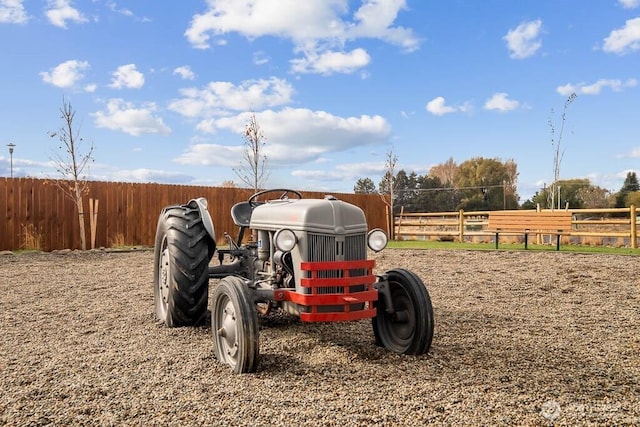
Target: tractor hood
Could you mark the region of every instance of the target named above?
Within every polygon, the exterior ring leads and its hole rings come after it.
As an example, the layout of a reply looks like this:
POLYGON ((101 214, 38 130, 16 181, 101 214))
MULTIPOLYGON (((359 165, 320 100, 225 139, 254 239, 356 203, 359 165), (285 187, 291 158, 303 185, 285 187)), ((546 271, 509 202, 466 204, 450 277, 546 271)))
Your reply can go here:
POLYGON ((251 229, 275 231, 282 228, 288 228, 294 230, 328 234, 350 234, 367 232, 366 219, 363 210, 356 206, 336 199, 331 196, 327 196, 323 199, 304 199, 278 200, 270 201, 255 208, 252 214, 250 224, 251 229))

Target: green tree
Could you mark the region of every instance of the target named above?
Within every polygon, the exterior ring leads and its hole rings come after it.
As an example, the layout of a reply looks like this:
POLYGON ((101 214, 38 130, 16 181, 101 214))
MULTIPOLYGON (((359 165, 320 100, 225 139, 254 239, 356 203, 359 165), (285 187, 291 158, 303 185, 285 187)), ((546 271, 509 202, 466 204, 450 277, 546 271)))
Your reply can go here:
POLYGON ((417 175, 413 170, 408 176, 405 170, 401 169, 398 173, 395 180, 396 184, 396 191, 397 195, 396 200, 396 213, 399 213, 401 208, 403 207, 405 211, 411 212, 415 212, 415 200, 418 193, 417 190, 417 175))
POLYGON ((632 192, 639 191, 640 187, 637 176, 635 172, 628 172, 626 176, 625 180, 619 192, 617 193, 616 198, 615 207, 618 208, 628 207, 627 198, 628 194, 632 192))
POLYGON ((429 174, 417 178, 417 184, 418 190, 415 203, 415 211, 420 212, 436 212, 451 211, 455 210, 459 203, 459 193, 451 186, 443 185, 439 178, 429 174))
POLYGON ((460 164, 455 181, 455 186, 460 192, 461 197, 459 208, 466 210, 485 210, 512 209, 518 207, 518 197, 515 188, 517 176, 517 166, 512 159, 504 163, 498 159, 490 159, 478 157, 466 161, 460 164))
POLYGON ((635 191, 627 194, 627 200, 626 198, 627 206, 628 207, 632 205, 636 206, 636 208, 640 208, 640 191, 635 191))
POLYGON ((376 193, 375 183, 370 178, 367 177, 358 179, 353 189, 354 193, 359 194, 372 194, 376 193))

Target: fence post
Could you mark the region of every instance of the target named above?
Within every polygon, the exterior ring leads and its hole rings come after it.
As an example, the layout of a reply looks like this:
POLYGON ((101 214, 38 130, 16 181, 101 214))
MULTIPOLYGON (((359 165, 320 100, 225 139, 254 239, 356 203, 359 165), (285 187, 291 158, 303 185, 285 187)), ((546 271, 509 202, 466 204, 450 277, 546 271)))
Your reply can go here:
MULTIPOLYGON (((404 210, 404 206, 401 206, 400 217, 399 215, 398 223, 397 232, 395 233, 397 238, 401 240, 400 235, 401 237, 401 231, 400 229, 403 217, 404 210)), ((395 223, 395 220, 394 221, 395 223)))
POLYGON ((632 204, 630 207, 630 226, 631 248, 636 250, 637 246, 637 222, 636 209, 635 205, 632 204))
POLYGON ((460 209, 459 212, 459 240, 461 243, 464 242, 464 213, 463 209, 460 209))

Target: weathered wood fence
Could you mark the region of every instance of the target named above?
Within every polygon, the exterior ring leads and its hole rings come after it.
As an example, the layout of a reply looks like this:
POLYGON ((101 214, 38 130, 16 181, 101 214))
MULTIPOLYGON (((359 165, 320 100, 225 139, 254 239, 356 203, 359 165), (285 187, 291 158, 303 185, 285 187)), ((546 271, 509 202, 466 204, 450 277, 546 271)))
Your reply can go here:
MULTIPOLYGON (((398 240, 417 240, 434 239, 465 241, 488 241, 495 237, 495 232, 488 229, 490 211, 484 211, 466 212, 461 210, 457 212, 409 213, 402 213, 394 218, 395 228, 395 235, 398 240)), ((564 242, 572 244, 589 244, 619 246, 638 248, 638 225, 640 224, 635 205, 627 208, 577 209, 568 209, 572 216, 571 225, 571 230, 563 234, 564 242)), ((541 243, 545 241, 543 233, 537 233, 537 242, 541 243)))
MULTIPOLYGON (((223 242, 223 231, 236 237, 237 229, 230 218, 230 209, 233 204, 247 199, 253 192, 247 189, 155 184, 141 184, 114 182, 92 182, 89 186, 89 191, 84 200, 84 212, 87 247, 91 247, 91 232, 93 224, 95 235, 95 247, 109 247, 123 245, 153 245, 158 217, 162 208, 169 205, 185 203, 192 198, 206 197, 209 202, 209 211, 213 219, 218 241, 223 242), (91 222, 92 210, 95 222, 91 222)), ((38 247, 43 250, 68 249, 80 249, 79 222, 74 202, 67 198, 57 184, 65 182, 26 178, 0 178, 0 250, 12 250, 38 247)), ((378 227, 386 230, 386 207, 378 195, 331 193, 338 198, 354 204, 364 209, 370 228, 378 227)), ((325 193, 302 191, 304 197, 324 197, 325 193)))

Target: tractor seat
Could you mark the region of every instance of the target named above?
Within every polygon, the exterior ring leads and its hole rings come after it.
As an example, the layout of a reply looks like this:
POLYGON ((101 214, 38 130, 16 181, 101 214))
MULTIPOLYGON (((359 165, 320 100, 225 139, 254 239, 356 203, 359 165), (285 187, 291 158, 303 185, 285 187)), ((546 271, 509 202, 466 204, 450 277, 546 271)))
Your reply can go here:
MULTIPOLYGON (((240 227, 249 227, 252 212, 252 208, 249 201, 236 203, 231 209, 231 214, 234 224, 240 227)), ((254 205, 263 203, 257 202, 254 205)))

